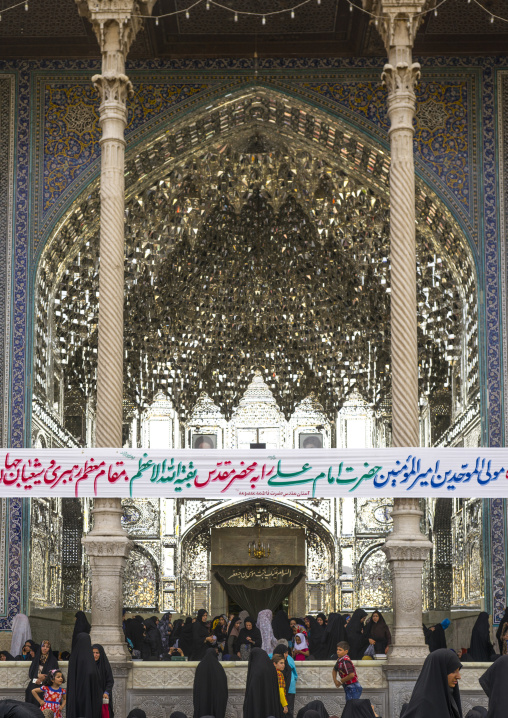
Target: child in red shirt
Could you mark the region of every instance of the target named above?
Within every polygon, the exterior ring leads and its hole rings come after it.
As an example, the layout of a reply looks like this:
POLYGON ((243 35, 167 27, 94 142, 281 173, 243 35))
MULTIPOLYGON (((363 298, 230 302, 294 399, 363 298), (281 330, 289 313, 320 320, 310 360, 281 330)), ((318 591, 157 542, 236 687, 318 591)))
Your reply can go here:
POLYGON ((344 688, 346 701, 353 699, 360 699, 363 689, 358 680, 356 670, 348 654, 349 646, 348 642, 342 641, 337 644, 337 655, 338 659, 332 671, 333 680, 337 687, 343 686, 344 688))

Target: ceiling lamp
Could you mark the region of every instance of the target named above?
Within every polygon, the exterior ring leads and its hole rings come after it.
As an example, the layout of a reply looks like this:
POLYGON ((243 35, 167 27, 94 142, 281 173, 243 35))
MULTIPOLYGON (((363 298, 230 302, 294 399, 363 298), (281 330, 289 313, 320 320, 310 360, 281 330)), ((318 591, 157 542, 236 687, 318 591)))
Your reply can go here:
POLYGON ((248 543, 248 552, 250 558, 261 559, 270 557, 270 547, 268 542, 266 545, 260 539, 260 526, 258 523, 258 539, 248 543))

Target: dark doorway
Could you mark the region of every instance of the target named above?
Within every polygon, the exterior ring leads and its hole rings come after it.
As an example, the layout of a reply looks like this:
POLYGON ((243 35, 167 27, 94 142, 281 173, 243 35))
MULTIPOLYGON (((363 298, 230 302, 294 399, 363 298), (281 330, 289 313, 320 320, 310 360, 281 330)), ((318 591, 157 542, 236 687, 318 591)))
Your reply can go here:
MULTIPOLYGON (((228 594, 228 616, 231 614, 238 615, 243 610, 228 594)), ((289 612, 289 596, 287 596, 279 605, 274 613, 274 615, 276 611, 283 610, 287 613, 289 612)))

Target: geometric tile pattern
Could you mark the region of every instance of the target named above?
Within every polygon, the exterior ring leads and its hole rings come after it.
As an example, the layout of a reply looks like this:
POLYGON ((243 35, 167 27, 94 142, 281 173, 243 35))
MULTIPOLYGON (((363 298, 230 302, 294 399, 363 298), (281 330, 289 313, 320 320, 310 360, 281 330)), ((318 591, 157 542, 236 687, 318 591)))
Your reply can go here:
POLYGON ((2 407, 0 411, 0 446, 8 445, 7 441, 8 421, 8 402, 4 400, 7 395, 5 391, 8 378, 9 353, 7 349, 8 345, 10 306, 10 288, 9 281, 12 250, 12 215, 14 196, 13 171, 14 166, 15 112, 15 75, 0 75, 0 395, 2 399, 2 407))

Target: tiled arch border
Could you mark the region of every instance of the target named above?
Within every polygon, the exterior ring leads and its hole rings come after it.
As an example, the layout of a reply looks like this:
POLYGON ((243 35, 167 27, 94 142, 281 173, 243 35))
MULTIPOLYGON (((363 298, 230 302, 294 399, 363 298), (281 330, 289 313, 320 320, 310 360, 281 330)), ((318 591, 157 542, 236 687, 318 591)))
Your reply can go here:
MULTIPOLYGON (((129 137, 126 153, 130 155, 165 131, 172 124, 199 113, 204 108, 219 107, 226 96, 232 101, 235 95, 256 89, 279 96, 286 101, 294 101, 343 127, 346 131, 386 153, 389 149, 386 132, 377 128, 366 120, 358 122, 358 117, 338 106, 333 109, 328 105, 317 103, 315 95, 310 99, 291 85, 287 86, 280 83, 258 82, 243 79, 234 83, 219 81, 218 85, 200 94, 198 98, 186 102, 159 115, 151 121, 146 123, 129 137)), ((96 159, 67 190, 57 204, 60 210, 56 216, 52 213, 51 224, 45 219, 43 226, 45 231, 37 242, 30 280, 32 297, 37 263, 41 253, 54 227, 62 221, 71 206, 86 188, 96 183, 100 169, 100 160, 96 159)), ((439 182, 435 182, 432 174, 417 157, 416 162, 417 176, 435 195, 452 215, 460 231, 467 241, 476 269, 478 292, 479 298, 483 292, 481 263, 478 258, 471 225, 464 221, 464 215, 457 216, 449 196, 443 198, 443 188, 439 182)), ((33 330, 30 324, 26 342, 31 342, 33 330)), ((27 360, 30 365, 31 347, 27 352, 27 360)), ((30 414, 30 401, 26 411, 30 414)), ((136 82, 136 73, 131 75, 136 82)), ((173 76, 172 81, 180 79, 173 76)))

